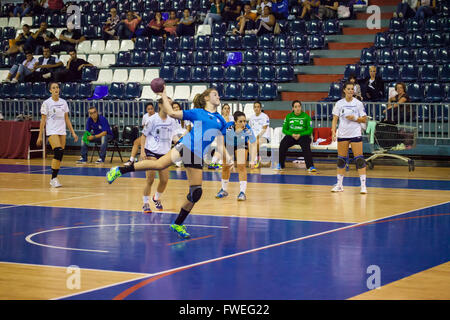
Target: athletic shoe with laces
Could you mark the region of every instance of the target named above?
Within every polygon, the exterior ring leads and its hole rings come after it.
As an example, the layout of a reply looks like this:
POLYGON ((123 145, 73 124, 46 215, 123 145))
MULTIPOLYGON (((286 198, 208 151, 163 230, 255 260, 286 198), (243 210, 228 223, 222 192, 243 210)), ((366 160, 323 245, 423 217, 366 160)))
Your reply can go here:
POLYGON ((110 169, 107 174, 107 180, 109 184, 110 184, 116 180, 116 179, 122 175, 119 169, 119 167, 114 167, 110 169))
POLYGON ((343 192, 344 190, 343 186, 337 185, 337 184, 332 188, 331 192, 343 192))
POLYGON ((278 165, 274 168, 274 170, 278 171, 282 171, 285 169, 280 167, 282 166, 280 164, 276 164, 278 165))
POLYGON ((240 192, 237 198, 238 201, 245 201, 246 199, 245 193, 244 192, 240 192))
POLYGON ((96 160, 95 164, 103 164, 104 162, 104 160, 100 158, 96 160))
POLYGON ((183 225, 172 224, 171 226, 170 224, 170 229, 176 232, 177 233, 179 237, 186 239, 191 237, 189 233, 186 231, 186 227, 183 225))
POLYGON ((143 213, 146 214, 151 214, 152 212, 152 211, 149 204, 147 203, 146 202, 143 206, 143 213))
POLYGON ((313 166, 311 166, 311 167, 307 169, 307 171, 308 173, 317 172, 317 169, 313 166))
POLYGON ((52 179, 51 178, 50 185, 53 188, 57 188, 62 186, 62 185, 59 181, 57 177, 56 177, 52 179))
POLYGON ((87 162, 87 160, 82 158, 82 157, 75 162, 78 164, 86 164, 87 162))
POLYGON ((367 194, 368 193, 367 190, 366 186, 361 186, 360 193, 363 194, 367 194))
POLYGON ((155 200, 154 197, 152 199, 155 205, 158 210, 162 210, 163 208, 162 204, 160 200, 155 200))
POLYGON ((227 196, 228 196, 228 192, 222 189, 219 189, 221 190, 217 193, 216 198, 223 198, 227 196))
POLYGON ((129 166, 135 162, 133 161, 129 160, 123 164, 126 166, 129 166))

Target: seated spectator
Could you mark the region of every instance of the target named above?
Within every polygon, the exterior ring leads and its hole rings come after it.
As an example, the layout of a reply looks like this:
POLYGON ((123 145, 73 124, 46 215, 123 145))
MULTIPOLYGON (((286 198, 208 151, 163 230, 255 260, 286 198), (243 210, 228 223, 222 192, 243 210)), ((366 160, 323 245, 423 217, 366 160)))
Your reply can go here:
POLYGON ((206 16, 203 24, 205 25, 207 24, 211 26, 212 27, 214 23, 223 21, 222 20, 222 13, 225 7, 225 3, 223 1, 219 0, 210 0, 211 4, 210 11, 206 16))
POLYGON ((318 10, 317 18, 321 20, 324 19, 330 19, 337 18, 337 11, 339 6, 339 2, 338 1, 330 0, 321 0, 320 3, 318 10))
POLYGON ((230 122, 235 120, 231 114, 231 109, 229 105, 230 104, 225 103, 222 107, 221 112, 222 117, 224 118, 226 122, 230 122))
POLYGON ((155 15, 154 19, 151 20, 145 28, 143 34, 144 35, 149 37, 152 36, 163 36, 165 37, 167 35, 165 30, 164 29, 164 21, 162 20, 162 16, 161 12, 157 11, 155 15))
POLYGON ((81 33, 80 29, 75 29, 75 25, 72 25, 71 28, 67 27, 67 29, 62 31, 61 35, 59 37, 60 43, 51 47, 53 53, 58 53, 62 51, 68 52, 74 50, 75 50, 77 44, 78 44, 86 40, 86 39, 81 33))
POLYGON ((262 112, 262 106, 259 101, 255 101, 253 106, 254 114, 250 117, 249 121, 249 125, 253 131, 256 136, 257 143, 256 148, 257 146, 257 156, 256 167, 258 167, 262 160, 260 153, 260 145, 265 144, 269 142, 271 137, 270 134, 270 127, 269 129, 270 120, 266 113, 262 112))
POLYGON ((68 61, 65 69, 60 71, 56 72, 54 76, 56 82, 73 82, 80 81, 82 77, 82 68, 89 66, 93 66, 93 65, 82 59, 77 58, 76 49, 69 52, 70 57, 68 61))
POLYGON ((178 24, 179 19, 176 16, 176 11, 172 10, 169 13, 169 17, 164 23, 164 30, 167 34, 176 36, 176 27, 178 24))
POLYGON ((46 0, 33 0, 32 14, 35 15, 40 15, 45 13, 45 11, 44 4, 48 1, 46 0))
POLYGON ((272 12, 276 19, 280 20, 287 19, 289 15, 289 9, 288 0, 272 0, 272 9, 271 7, 272 12))
POLYGON ((46 14, 49 15, 55 14, 59 14, 63 13, 64 4, 63 0, 48 0, 47 2, 48 6, 46 10, 46 14))
POLYGON ((361 90, 361 88, 359 84, 357 83, 357 79, 355 75, 353 74, 349 77, 348 81, 354 85, 354 97, 359 100, 362 101, 363 101, 361 90))
MULTIPOLYGON (((86 124, 86 131, 92 134, 86 138, 91 142, 101 143, 100 150, 100 158, 94 163, 101 164, 105 162, 106 155, 108 143, 110 141, 114 138, 108 120, 104 116, 100 115, 95 107, 91 106, 88 111, 89 113, 89 117, 86 124)), ((87 162, 88 146, 81 138, 81 158, 76 162, 79 164, 83 164, 87 162)))
POLYGON ((246 31, 251 30, 255 30, 256 28, 256 24, 257 14, 251 11, 251 7, 249 4, 245 4, 244 7, 244 11, 242 15, 237 18, 239 31, 237 28, 233 29, 233 33, 236 34, 239 32, 240 35, 244 35, 246 31))
POLYGON ((28 51, 27 53, 26 51, 26 58, 21 64, 17 64, 13 65, 8 74, 6 80, 5 78, 4 82, 10 82, 15 83, 24 81, 26 76, 30 75, 33 71, 34 66, 37 64, 38 60, 33 56, 32 52, 28 51))
POLYGON ((272 2, 269 0, 258 0, 256 9, 258 14, 261 15, 263 12, 265 6, 270 6, 268 7, 272 8, 272 2))
POLYGON ((120 39, 128 39, 135 38, 135 32, 139 23, 142 21, 141 17, 133 12, 134 11, 128 11, 127 16, 127 18, 122 20, 119 24, 118 28, 118 32, 117 32, 120 39))
POLYGON ((265 6, 264 9, 263 14, 258 17, 256 21, 256 34, 259 36, 263 34, 273 33, 274 27, 276 23, 276 21, 275 17, 271 12, 271 10, 269 6, 265 6))
POLYGON ((372 101, 370 102, 382 101, 383 98, 384 84, 381 78, 376 75, 377 74, 377 70, 376 66, 370 66, 369 69, 369 74, 370 74, 369 78, 365 79, 363 82, 365 91, 363 96, 365 101, 372 101))
POLYGON ((11 41, 11 45, 9 49, 5 52, 5 55, 11 55, 15 54, 19 52, 29 51, 33 51, 31 47, 26 48, 25 44, 26 44, 28 39, 32 36, 29 25, 25 24, 22 27, 22 33, 19 34, 14 41, 11 41))
POLYGON ((410 102, 410 99, 406 92, 406 87, 404 83, 400 82, 395 85, 395 89, 397 94, 389 99, 389 103, 386 110, 383 111, 383 113, 386 113, 386 121, 398 123, 399 121, 403 121, 404 118, 407 121, 409 121, 411 111, 410 105, 405 105, 406 102, 410 102))
POLYGON ((424 20, 429 17, 433 16, 434 12, 436 9, 436 0, 419 0, 416 13, 415 18, 420 20, 424 20))
POLYGON ((302 12, 299 18, 301 19, 305 19, 305 15, 306 16, 311 19, 314 19, 315 15, 317 15, 320 2, 319 0, 298 0, 298 2, 302 8, 302 12))
POLYGON ((285 167, 285 160, 289 148, 295 145, 300 145, 302 150, 308 172, 316 172, 314 165, 310 145, 311 147, 311 136, 313 129, 310 116, 305 112, 302 111, 302 106, 300 101, 297 100, 292 102, 292 112, 287 115, 284 121, 282 131, 285 135, 285 136, 280 143, 279 152, 279 162, 276 170, 283 170, 285 167))
POLYGON ((42 54, 43 47, 47 47, 51 45, 52 42, 59 41, 56 37, 53 32, 49 31, 47 28, 48 26, 46 22, 41 22, 40 27, 35 33, 33 33, 31 37, 27 39, 26 46, 26 48, 33 50, 35 54, 42 54))
POLYGON ((222 17, 223 21, 227 22, 234 21, 240 16, 242 8, 242 2, 239 0, 227 0, 223 11, 222 13, 222 17))
POLYGON ((190 10, 186 8, 183 12, 183 17, 179 22, 176 29, 176 34, 179 36, 194 36, 195 34, 195 19, 190 14, 190 10))
POLYGON ((44 47, 43 52, 43 56, 38 58, 38 62, 35 65, 33 69, 33 73, 27 77, 27 80, 34 82, 47 82, 54 77, 54 74, 63 67, 63 62, 58 59, 59 58, 51 55, 51 49, 48 47, 44 47))
POLYGON ((119 38, 117 34, 118 34, 118 29, 120 21, 120 18, 117 13, 117 9, 115 8, 111 8, 110 11, 110 15, 105 23, 103 27, 102 34, 103 32, 103 39, 106 41, 111 39, 118 40, 119 38))
POLYGON ((10 16, 15 17, 24 17, 31 14, 32 13, 33 5, 33 0, 24 0, 22 4, 16 4, 18 5, 14 8, 12 13, 10 13, 10 16))
POLYGON ((407 19, 411 18, 415 16, 415 10, 417 7, 418 0, 402 0, 398 5, 396 10, 397 11, 393 13, 393 17, 396 18, 402 18, 407 19))

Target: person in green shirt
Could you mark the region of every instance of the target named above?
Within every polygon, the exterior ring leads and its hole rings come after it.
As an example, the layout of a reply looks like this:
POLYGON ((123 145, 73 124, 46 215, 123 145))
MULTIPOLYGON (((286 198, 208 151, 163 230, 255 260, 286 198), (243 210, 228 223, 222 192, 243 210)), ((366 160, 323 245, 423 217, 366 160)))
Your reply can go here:
POLYGON ((317 172, 316 168, 314 166, 310 145, 311 145, 311 136, 313 129, 310 116, 305 112, 302 111, 302 106, 300 101, 296 100, 292 102, 293 112, 289 113, 284 120, 282 131, 285 135, 280 144, 279 151, 279 162, 275 170, 281 170, 285 168, 285 160, 289 148, 295 145, 300 145, 302 150, 308 172, 317 172))

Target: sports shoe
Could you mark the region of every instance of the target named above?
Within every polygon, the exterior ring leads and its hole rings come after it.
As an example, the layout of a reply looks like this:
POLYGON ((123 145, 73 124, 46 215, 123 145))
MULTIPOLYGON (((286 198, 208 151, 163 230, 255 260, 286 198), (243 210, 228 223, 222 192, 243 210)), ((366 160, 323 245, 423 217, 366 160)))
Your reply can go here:
POLYGON ((42 77, 45 79, 49 79, 51 77, 51 73, 45 73, 47 74, 43 74, 42 77))
POLYGON ((162 204, 160 200, 155 200, 153 196, 152 199, 155 205, 158 210, 162 210, 163 208, 162 204))
POLYGON ((103 164, 104 162, 104 160, 100 158, 96 160, 95 164, 103 164))
POLYGON ((146 202, 143 206, 143 214, 151 214, 152 212, 152 211, 149 204, 147 203, 146 202))
POLYGON ((223 190, 224 189, 220 189, 220 190, 216 196, 216 198, 223 198, 227 196, 228 196, 228 192, 223 190))
POLYGON ((57 177, 56 177, 52 179, 51 178, 50 185, 53 188, 57 188, 62 186, 62 185, 59 181, 57 177))
POLYGON ((11 83, 18 83, 18 80, 15 78, 11 80, 11 83))
POLYGON ((172 224, 171 226, 170 224, 170 229, 176 232, 177 232, 178 236, 182 238, 186 239, 191 237, 189 233, 186 231, 186 227, 183 225, 172 224))
POLYGON ((123 164, 125 165, 123 166, 129 166, 134 163, 134 161, 129 160, 123 164))
POLYGON ((367 194, 368 193, 367 190, 366 186, 361 186, 360 193, 363 194, 367 194))
POLYGON ((88 162, 86 161, 88 160, 81 158, 77 160, 76 163, 79 164, 85 164, 88 162))
POLYGON ((222 165, 221 165, 217 163, 212 163, 208 165, 208 169, 218 169, 222 168, 222 165))
POLYGON ((343 192, 344 190, 343 186, 337 185, 337 184, 332 188, 331 192, 343 192))
POLYGON ((109 184, 110 184, 116 180, 116 179, 122 175, 119 169, 119 167, 114 167, 110 169, 107 174, 107 180, 109 184))
POLYGON ((278 171, 282 171, 285 169, 280 167, 282 166, 280 164, 276 164, 278 165, 273 169, 278 171))
POLYGON ((311 167, 307 169, 307 171, 308 173, 317 172, 317 169, 313 166, 311 166, 311 167))
POLYGON ((245 201, 246 199, 245 193, 244 192, 240 192, 237 198, 238 201, 245 201))

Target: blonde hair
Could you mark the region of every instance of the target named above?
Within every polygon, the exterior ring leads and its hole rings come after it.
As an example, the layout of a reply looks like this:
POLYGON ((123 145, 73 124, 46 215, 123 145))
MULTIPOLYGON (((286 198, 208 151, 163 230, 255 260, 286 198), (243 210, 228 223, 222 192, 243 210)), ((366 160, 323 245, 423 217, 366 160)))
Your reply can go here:
POLYGON ((206 106, 206 97, 209 96, 212 91, 216 91, 217 90, 213 88, 209 88, 202 93, 200 94, 196 94, 193 100, 194 108, 200 108, 204 109, 206 106))

